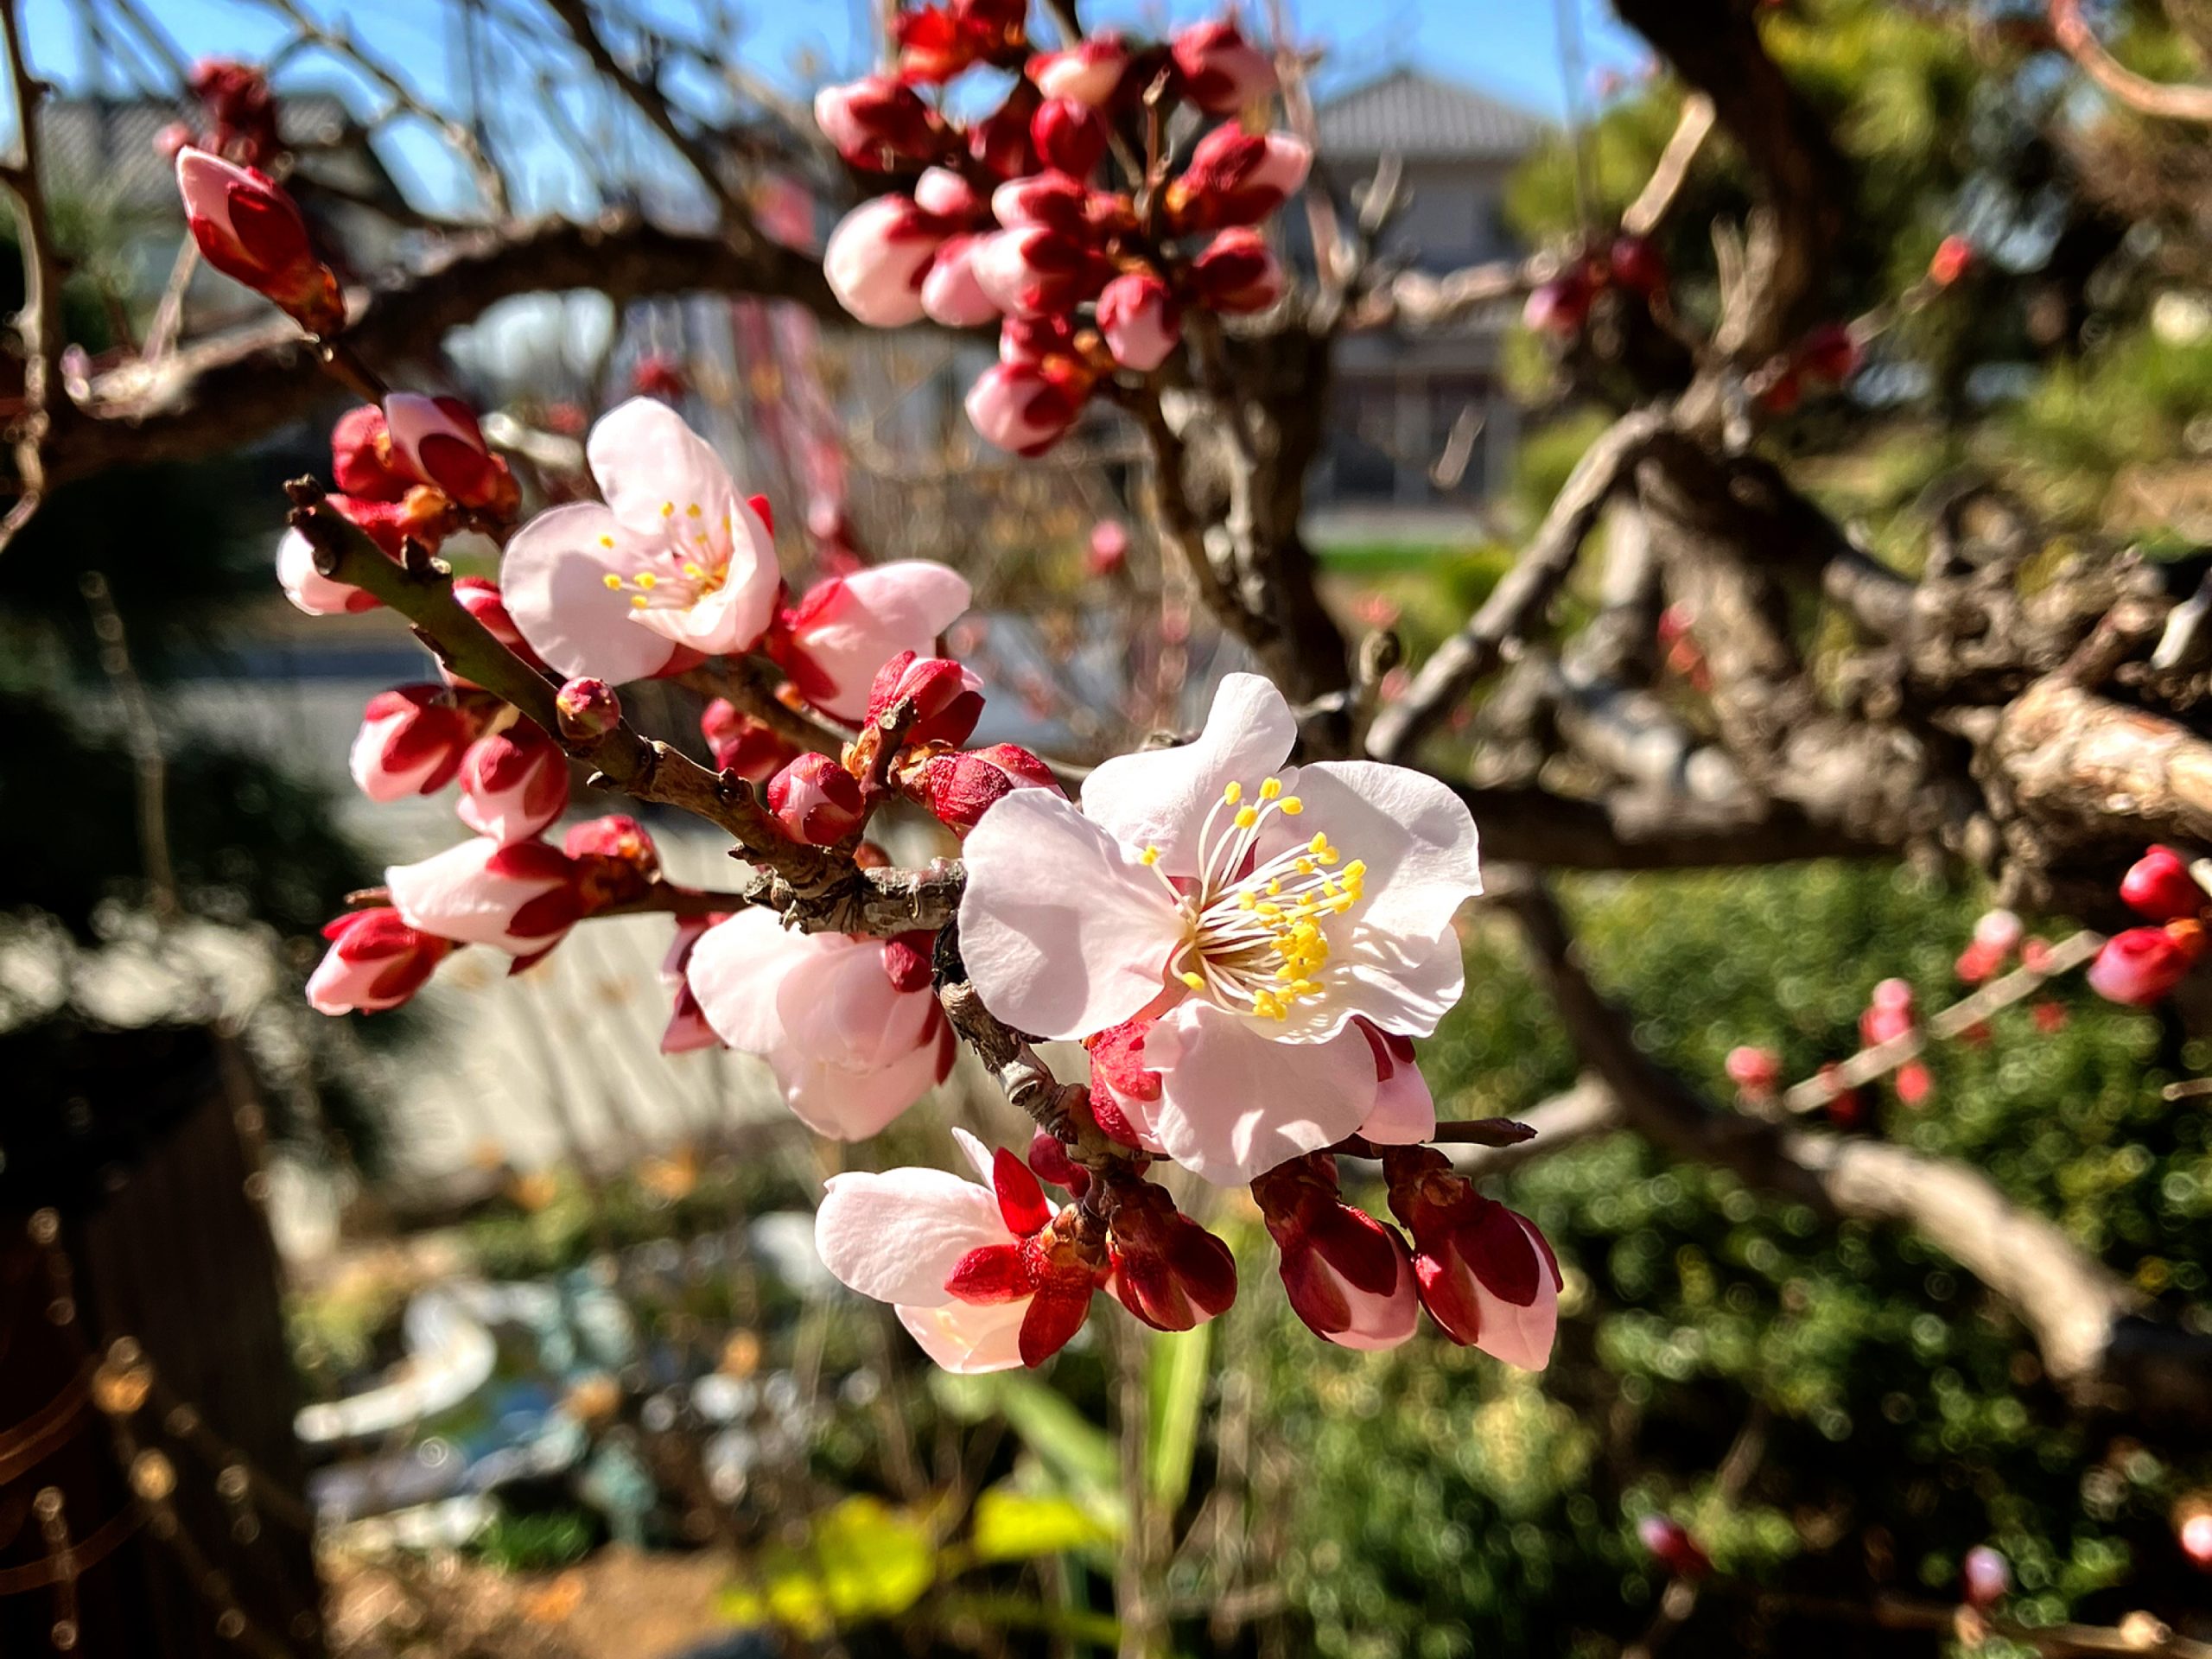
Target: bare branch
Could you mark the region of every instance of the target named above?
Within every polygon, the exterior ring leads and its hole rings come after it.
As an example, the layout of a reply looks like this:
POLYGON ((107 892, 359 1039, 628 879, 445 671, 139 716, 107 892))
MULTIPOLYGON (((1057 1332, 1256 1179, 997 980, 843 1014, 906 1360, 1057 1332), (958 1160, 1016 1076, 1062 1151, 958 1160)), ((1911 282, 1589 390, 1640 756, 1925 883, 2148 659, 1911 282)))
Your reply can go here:
POLYGON ((2110 55, 2084 18, 2079 0, 2050 0, 2049 17, 2058 44, 2094 82, 2123 104, 2143 113, 2170 119, 2202 124, 2212 123, 2212 87, 2171 85, 2155 81, 2128 69, 2110 55))

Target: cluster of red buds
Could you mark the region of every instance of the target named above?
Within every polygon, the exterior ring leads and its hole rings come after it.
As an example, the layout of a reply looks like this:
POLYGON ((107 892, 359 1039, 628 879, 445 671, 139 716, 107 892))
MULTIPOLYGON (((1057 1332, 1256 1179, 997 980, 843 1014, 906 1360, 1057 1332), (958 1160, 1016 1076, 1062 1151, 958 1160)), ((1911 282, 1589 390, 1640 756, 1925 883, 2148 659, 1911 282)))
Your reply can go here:
POLYGON ((2185 978, 2206 949, 2205 915, 2212 907, 2212 861, 2187 861, 2172 848, 2154 845, 2127 871, 2119 888, 2121 899, 2154 925, 2127 929, 2107 940, 2085 976, 2091 988, 2108 1000, 2133 1006, 2148 1006, 2165 997, 2185 978))
MULTIPOLYGON (((719 698, 707 705, 700 724, 718 766, 760 786, 768 809, 787 836, 804 844, 830 846, 855 842, 877 805, 893 793, 908 798, 963 836, 998 799, 1016 788, 1059 788, 1049 767, 1033 753, 1010 742, 964 750, 984 710, 982 683, 971 671, 950 658, 922 657, 909 649, 886 661, 870 688, 862 729, 840 756, 798 749, 766 722, 719 698)), ((785 701, 798 702, 798 688, 786 688, 785 701)))
POLYGON ((871 175, 911 175, 908 189, 867 200, 838 225, 824 253, 825 275, 846 309, 867 324, 892 328, 928 319, 955 328, 1000 324, 1001 359, 971 387, 966 407, 979 433, 996 446, 1027 456, 1042 454, 1071 430, 1103 379, 1151 374, 1177 350, 1189 310, 1235 314, 1266 310, 1282 295, 1285 276, 1257 227, 1303 184, 1312 160, 1307 146, 1285 131, 1251 132, 1233 118, 1205 135, 1177 173, 1166 155, 1154 155, 1118 188, 1102 180, 1109 151, 1132 162, 1179 100, 1211 117, 1239 117, 1272 95, 1277 85, 1273 63, 1226 21, 1191 26, 1161 44, 1100 33, 1054 53, 1030 54, 1020 0, 955 0, 899 15, 895 71, 823 90, 815 102, 818 125, 851 165, 871 175), (1019 71, 1020 77, 993 112, 965 125, 920 93, 976 67, 1019 71))
POLYGON ((1830 321, 1810 329, 1789 351, 1766 366, 1759 378, 1756 395, 1760 407, 1770 415, 1784 415, 1796 410, 1808 391, 1829 391, 1843 386, 1858 371, 1864 360, 1863 346, 1847 325, 1830 321))
MULTIPOLYGON (((1860 1014, 1859 1032, 1862 1043, 1872 1047, 1910 1035, 1918 1027, 1915 994, 1910 982, 1892 976, 1876 984, 1868 1007, 1860 1014)), ((1893 1085, 1900 1103, 1915 1109, 1924 1104, 1933 1093, 1933 1077, 1925 1064, 1916 1058, 1898 1067, 1893 1075, 1893 1085)))
POLYGON ((1523 308, 1523 323, 1531 330, 1567 341, 1580 334, 1597 303, 1610 289, 1632 295, 1651 307, 1664 304, 1670 280, 1664 258, 1650 238, 1623 232, 1604 248, 1586 251, 1568 260, 1557 274, 1532 289, 1523 308))
POLYGON ((257 67, 229 60, 210 59, 194 66, 188 87, 201 105, 204 120, 199 130, 183 122, 170 124, 156 137, 156 148, 164 157, 174 158, 184 147, 193 146, 245 167, 269 169, 286 159, 279 132, 277 104, 264 72, 257 67))
POLYGON ((1291 1307, 1308 1327, 1332 1344, 1363 1351, 1392 1347, 1411 1336, 1422 1307, 1450 1340, 1530 1370, 1541 1367, 1549 1355, 1561 1281, 1556 1259, 1533 1223, 1482 1195, 1433 1147, 1392 1147, 1383 1151, 1382 1170, 1390 1205, 1404 1232, 1344 1201, 1335 1159, 1325 1152, 1293 1160, 1260 1176, 1250 1189, 1279 1254, 1280 1269, 1291 1307))
MULTIPOLYGON (((433 554, 450 534, 467 527, 500 537, 519 510, 519 490, 505 461, 491 451, 473 410, 458 397, 393 391, 379 404, 359 405, 339 418, 331 433, 333 490, 326 502, 394 559, 402 557, 410 542, 433 554)), ((311 546, 295 531, 279 545, 278 579, 295 606, 313 615, 371 608, 378 602, 362 591, 318 575, 311 546)), ((455 586, 456 596, 505 643, 537 665, 536 659, 498 603, 498 588, 488 581, 465 579, 455 586)))

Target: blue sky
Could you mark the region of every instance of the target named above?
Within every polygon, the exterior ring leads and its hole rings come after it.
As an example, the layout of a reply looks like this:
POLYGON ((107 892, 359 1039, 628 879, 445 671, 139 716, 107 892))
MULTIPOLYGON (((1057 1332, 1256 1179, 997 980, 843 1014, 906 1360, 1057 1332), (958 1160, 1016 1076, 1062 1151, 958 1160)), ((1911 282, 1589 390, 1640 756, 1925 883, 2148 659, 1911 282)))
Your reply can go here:
MULTIPOLYGON (((1555 118, 1568 106, 1554 5, 1535 0, 1286 0, 1301 40, 1326 48, 1324 84, 1344 84, 1407 63, 1484 88, 1555 118)), ((743 31, 740 56, 749 70, 791 88, 866 66, 866 26, 875 0, 728 0, 743 31)), ((404 72, 434 101, 450 105, 459 77, 460 7, 450 0, 302 0, 321 19, 344 25, 404 72)), ((255 0, 154 0, 147 6, 187 58, 213 54, 260 58, 289 36, 289 25, 255 0)), ((530 192, 543 205, 564 205, 552 137, 528 111, 536 96, 521 73, 502 59, 492 77, 494 123, 502 120, 525 163, 543 153, 530 192)), ((38 71, 66 86, 80 85, 86 57, 83 0, 28 0, 31 54, 38 71)), ((1576 13, 1592 79, 1606 68, 1627 69, 1644 55, 1602 0, 1559 0, 1576 13)), ((1220 0, 1085 0, 1086 22, 1114 22, 1156 34, 1168 22, 1219 14, 1220 0)), ((401 137, 389 157, 411 186, 439 205, 461 187, 426 133, 401 137)), ((287 67, 278 85, 327 86, 352 77, 310 54, 287 67)), ((690 0, 631 0, 695 37, 706 6, 690 0)), ((529 0, 490 0, 495 10, 526 9, 529 0)))

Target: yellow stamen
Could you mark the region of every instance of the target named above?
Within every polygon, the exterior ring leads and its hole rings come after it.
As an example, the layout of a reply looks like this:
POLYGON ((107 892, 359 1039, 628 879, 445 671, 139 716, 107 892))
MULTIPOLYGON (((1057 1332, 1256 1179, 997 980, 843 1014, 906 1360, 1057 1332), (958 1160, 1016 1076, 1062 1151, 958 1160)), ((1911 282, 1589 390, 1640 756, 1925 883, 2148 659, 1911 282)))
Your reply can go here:
POLYGON ((610 572, 602 578, 604 585, 609 591, 618 591, 623 587, 622 578, 618 575, 610 572))
POLYGON ((1243 793, 1241 783, 1232 781, 1226 785, 1224 791, 1224 799, 1225 803, 1233 805, 1241 800, 1243 793))
POLYGON ((648 601, 644 595, 640 594, 632 597, 630 602, 632 609, 642 609, 647 607, 648 601))
POLYGON ((658 577, 651 572, 639 574, 636 579, 637 585, 639 588, 649 591, 658 585, 658 577))
POLYGON ((1147 867, 1157 866, 1160 855, 1157 847, 1147 846, 1142 849, 1141 855, 1141 862, 1147 867))
POLYGON ((1204 991, 1206 988, 1206 982, 1204 976, 1195 972, 1185 972, 1179 976, 1185 985, 1194 991, 1204 991))
POLYGON ((1285 816, 1296 817, 1303 812, 1303 803, 1300 798, 1294 796, 1282 798, 1279 804, 1279 809, 1285 816))
POLYGON ((664 501, 660 509, 661 516, 665 518, 672 517, 676 510, 673 501, 664 501))
POLYGON ((1279 779, 1270 777, 1263 781, 1259 793, 1263 801, 1277 800, 1282 794, 1282 785, 1279 779))
POLYGON ((1242 807, 1235 816, 1235 825, 1239 830, 1250 830, 1256 824, 1258 817, 1256 810, 1250 807, 1242 807))

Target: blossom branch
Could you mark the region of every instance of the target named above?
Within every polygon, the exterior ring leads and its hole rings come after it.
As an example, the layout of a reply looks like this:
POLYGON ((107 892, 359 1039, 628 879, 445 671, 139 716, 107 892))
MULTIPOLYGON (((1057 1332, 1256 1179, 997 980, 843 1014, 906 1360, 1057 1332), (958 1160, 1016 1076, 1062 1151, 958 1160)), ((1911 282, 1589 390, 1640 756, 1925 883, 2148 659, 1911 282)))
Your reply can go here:
POLYGON ((2094 82, 2120 101, 2140 112, 2162 118, 2195 123, 2212 123, 2212 87, 2173 85, 2158 82, 2126 68, 2109 54, 2083 16, 2080 0, 2050 0, 2048 15, 2058 44, 2094 82))
POLYGON ((405 566, 388 559, 364 535, 323 504, 321 486, 307 479, 290 484, 293 525, 314 544, 319 574, 367 592, 413 623, 418 635, 454 671, 511 703, 562 743, 566 753, 595 768, 595 780, 645 800, 687 810, 723 829, 738 844, 737 855, 756 866, 755 874, 736 889, 749 903, 768 906, 803 929, 885 935, 941 925, 957 900, 958 867, 942 864, 925 872, 861 869, 847 857, 790 841, 742 778, 709 771, 664 742, 649 741, 624 721, 599 736, 579 740, 562 734, 555 685, 494 639, 453 596, 448 570, 426 557, 405 566))

